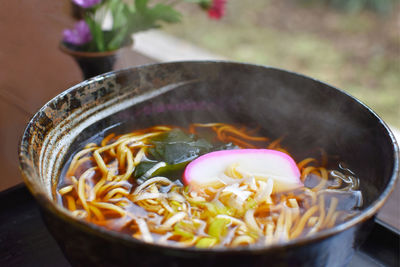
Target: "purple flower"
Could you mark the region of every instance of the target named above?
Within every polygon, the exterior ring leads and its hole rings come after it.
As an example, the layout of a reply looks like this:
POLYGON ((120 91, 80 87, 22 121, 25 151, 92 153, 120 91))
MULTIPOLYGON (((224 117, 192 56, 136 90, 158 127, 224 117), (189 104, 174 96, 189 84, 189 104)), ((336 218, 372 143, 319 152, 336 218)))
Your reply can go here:
POLYGON ((64 30, 63 35, 64 36, 63 40, 68 43, 75 45, 81 45, 86 43, 92 40, 92 38, 89 26, 87 24, 83 19, 75 24, 75 27, 72 29, 68 29, 64 30))
POLYGON ((74 3, 84 8, 88 8, 93 6, 101 2, 101 0, 72 0, 74 3))

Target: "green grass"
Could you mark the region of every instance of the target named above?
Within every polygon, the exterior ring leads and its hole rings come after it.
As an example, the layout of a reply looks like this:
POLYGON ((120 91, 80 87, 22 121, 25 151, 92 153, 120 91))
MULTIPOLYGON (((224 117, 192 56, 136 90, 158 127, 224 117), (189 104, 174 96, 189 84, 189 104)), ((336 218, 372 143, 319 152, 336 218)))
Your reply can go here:
MULTIPOLYGON (((296 28, 292 30, 284 29, 278 25, 263 20, 263 10, 270 8, 274 1, 253 0, 253 2, 242 0, 229 5, 228 15, 223 21, 211 21, 200 12, 189 11, 190 16, 185 16, 184 23, 174 25, 166 27, 166 31, 232 60, 273 66, 295 71, 321 80, 345 90, 367 104, 379 114, 385 121, 394 126, 400 128, 400 78, 399 53, 389 53, 385 50, 386 44, 381 44, 376 40, 375 47, 369 46, 367 53, 359 50, 366 46, 360 42, 365 42, 367 36, 375 33, 377 23, 384 23, 373 21, 382 19, 366 15, 342 14, 335 12, 326 14, 337 21, 323 22, 330 23, 325 31, 323 26, 314 28, 311 22, 310 29, 300 30, 296 28), (358 43, 357 34, 362 37, 358 43)), ((307 11, 303 7, 292 7, 283 6, 283 12, 295 12, 297 8, 302 12, 310 12, 315 18, 315 23, 319 23, 318 15, 314 15, 312 7, 307 11)), ((395 36, 394 40, 389 40, 390 45, 396 46, 400 44, 399 40, 395 36)), ((275 14, 277 20, 281 19, 279 14, 275 14)), ((292 15, 288 13, 284 16, 292 15)))

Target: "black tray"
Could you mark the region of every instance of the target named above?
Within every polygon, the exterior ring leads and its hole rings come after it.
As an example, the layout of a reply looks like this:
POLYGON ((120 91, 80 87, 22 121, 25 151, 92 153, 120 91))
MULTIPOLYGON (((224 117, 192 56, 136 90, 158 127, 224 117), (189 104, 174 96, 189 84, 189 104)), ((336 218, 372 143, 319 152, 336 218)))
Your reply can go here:
MULTIPOLYGON (((41 218, 37 204, 25 186, 21 184, 0 193, 0 266, 55 266, 62 267, 70 265, 63 255, 57 244, 47 230, 41 218)), ((377 220, 371 233, 362 247, 354 256, 349 265, 350 267, 395 266, 400 266, 399 254, 400 250, 400 234, 393 229, 390 229, 381 222, 377 220)))

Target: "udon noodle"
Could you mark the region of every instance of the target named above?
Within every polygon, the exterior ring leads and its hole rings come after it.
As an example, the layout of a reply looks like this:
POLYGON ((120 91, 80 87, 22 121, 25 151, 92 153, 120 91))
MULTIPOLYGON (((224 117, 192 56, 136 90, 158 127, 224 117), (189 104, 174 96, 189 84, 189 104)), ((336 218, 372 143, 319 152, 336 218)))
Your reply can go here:
MULTIPOLYGON (((362 198, 359 190, 359 181, 350 170, 342 167, 340 171, 326 169, 324 159, 306 158, 297 163, 304 186, 289 192, 273 193, 273 184, 270 180, 262 181, 243 175, 235 165, 229 166, 226 170, 225 185, 217 189, 212 187, 197 191, 191 190, 190 186, 184 186, 179 177, 157 174, 157 169, 165 166, 165 162, 153 162, 149 152, 154 146, 154 139, 163 135, 178 127, 160 125, 120 135, 110 134, 98 143, 89 143, 73 157, 64 176, 60 181, 57 191, 57 197, 64 207, 69 210, 74 217, 112 230, 121 232, 146 242, 186 247, 193 246, 200 248, 244 246, 242 245, 262 246, 285 242, 303 236, 308 236, 336 225, 354 215, 362 204, 362 198), (138 175, 142 162, 152 162, 151 166, 138 175), (349 198, 354 202, 349 205, 349 198)), ((193 124, 185 131, 195 136, 205 135, 219 144, 230 144, 231 148, 266 148, 290 153, 280 145, 281 140, 270 140, 266 137, 257 136, 255 130, 222 123, 209 123, 207 124, 193 124)))

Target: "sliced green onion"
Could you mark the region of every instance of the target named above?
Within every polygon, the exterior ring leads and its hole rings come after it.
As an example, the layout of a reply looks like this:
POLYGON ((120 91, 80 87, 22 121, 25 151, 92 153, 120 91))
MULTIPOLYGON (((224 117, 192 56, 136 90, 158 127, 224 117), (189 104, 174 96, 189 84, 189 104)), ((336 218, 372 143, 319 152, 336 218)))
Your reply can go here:
POLYGON ((202 205, 206 207, 212 217, 214 217, 221 214, 230 215, 232 215, 232 210, 220 203, 217 206, 217 203, 213 203, 205 202, 200 205, 202 205))
POLYGON ((224 236, 226 235, 227 230, 227 226, 230 222, 229 220, 222 218, 218 218, 214 220, 213 220, 210 225, 208 230, 208 234, 213 237, 217 238, 219 240, 224 236))
POLYGON ((170 203, 172 207, 176 212, 180 210, 178 209, 182 207, 181 203, 178 202, 174 200, 173 199, 170 203))
POLYGON ((257 207, 258 204, 257 201, 250 197, 249 197, 246 202, 245 206, 245 210, 252 209, 256 207, 257 207))
POLYGON ((249 236, 254 239, 257 240, 258 239, 260 235, 258 233, 251 231, 249 231, 248 233, 248 237, 249 236))
POLYGON ((174 228, 174 234, 177 235, 187 238, 191 238, 194 237, 194 234, 185 230, 181 228, 177 225, 175 225, 174 228))
POLYGON ((201 238, 198 242, 197 240, 196 247, 199 248, 209 248, 213 246, 217 243, 217 239, 216 238, 208 237, 203 237, 205 238, 201 238))
POLYGON ((174 227, 174 234, 179 235, 186 238, 192 238, 194 237, 194 233, 197 231, 197 227, 191 222, 181 221, 177 223, 176 223, 174 227))

